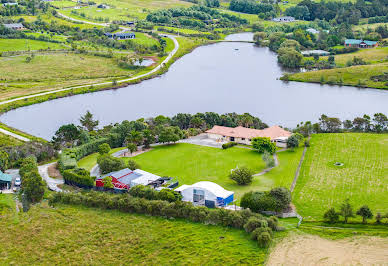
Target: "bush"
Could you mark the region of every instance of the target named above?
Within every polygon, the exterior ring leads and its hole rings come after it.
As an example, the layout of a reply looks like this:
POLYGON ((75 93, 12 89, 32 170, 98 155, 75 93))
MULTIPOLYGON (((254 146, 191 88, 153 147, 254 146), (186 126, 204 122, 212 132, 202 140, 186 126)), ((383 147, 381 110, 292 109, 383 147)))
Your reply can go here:
POLYGON ((245 231, 249 233, 250 233, 257 229, 258 228, 264 227, 268 227, 268 224, 266 220, 260 219, 256 217, 250 217, 244 226, 245 231))
POLYGON ((181 194, 177 192, 167 189, 162 189, 161 191, 157 191, 151 188, 151 187, 140 185, 138 185, 133 187, 129 190, 129 194, 134 197, 143 198, 147 199, 148 200, 163 200, 171 202, 180 201, 182 198, 181 194))
POLYGON ((237 143, 235 142, 227 142, 229 143, 222 144, 222 149, 227 149, 237 145, 237 143))
POLYGON ((88 188, 92 188, 94 185, 95 180, 94 177, 91 177, 89 172, 86 170, 82 168, 77 168, 75 169, 70 169, 63 171, 62 175, 65 181, 65 184, 79 186, 77 187, 88 188))
POLYGON ((100 155, 107 154, 109 153, 111 149, 108 143, 104 143, 100 145, 99 144, 98 151, 100 155))
POLYGON ((262 233, 257 236, 257 240, 260 247, 264 248, 269 246, 272 240, 271 236, 268 232, 264 232, 262 233))
POLYGON ((296 149, 299 145, 299 141, 297 137, 293 135, 291 136, 287 139, 287 148, 291 148, 289 149, 294 150, 295 147, 296 149))
POLYGON ((246 185, 251 183, 253 178, 253 171, 246 167, 242 167, 233 170, 230 175, 230 178, 236 182, 237 182, 238 185, 246 185))
POLYGON ((305 148, 306 147, 310 147, 310 141, 309 140, 305 140, 304 143, 305 148))
POLYGON ((266 153, 265 151, 262 157, 263 161, 266 163, 266 167, 269 168, 271 168, 275 166, 275 161, 273 157, 270 153, 266 151, 266 153))
POLYGON ((335 223, 339 221, 339 213, 335 211, 335 210, 333 207, 331 208, 326 212, 325 213, 323 217, 328 223, 335 223))
POLYGON ((106 174, 112 172, 120 170, 125 168, 125 164, 123 160, 119 158, 116 158, 108 154, 103 154, 105 155, 100 155, 97 160, 97 162, 100 168, 100 170, 102 174, 106 174))
POLYGON ((35 157, 28 157, 23 160, 20 168, 19 173, 21 177, 22 183, 21 189, 28 203, 34 203, 39 202, 43 199, 44 191, 45 186, 41 177, 39 174, 37 162, 35 157))
POLYGON ((252 147, 258 151, 258 152, 263 153, 266 151, 270 153, 270 154, 274 154, 276 151, 276 145, 270 141, 270 138, 262 137, 256 137, 258 138, 253 138, 251 142, 252 143, 252 147))
POLYGON ((252 212, 269 211, 274 211, 278 212, 282 211, 288 207, 291 201, 291 195, 289 189, 278 187, 280 188, 275 188, 268 192, 252 192, 245 193, 241 199, 240 206, 244 208, 249 208, 252 212))
POLYGON ((260 228, 256 228, 251 234, 252 241, 253 240, 258 240, 258 238, 261 234, 266 232, 267 233, 271 236, 273 235, 273 232, 271 228, 269 227, 258 227, 260 228))
POLYGON ((135 161, 131 159, 130 159, 127 164, 127 167, 132 170, 139 169, 140 169, 140 165, 135 161))

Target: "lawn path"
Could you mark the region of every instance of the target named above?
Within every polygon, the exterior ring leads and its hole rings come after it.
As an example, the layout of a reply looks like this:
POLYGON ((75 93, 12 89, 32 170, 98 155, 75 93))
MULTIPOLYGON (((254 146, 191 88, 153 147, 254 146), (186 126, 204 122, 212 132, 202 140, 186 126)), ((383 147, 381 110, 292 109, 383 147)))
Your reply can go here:
MULTIPOLYGON (((305 155, 306 151, 307 151, 307 147, 305 145, 302 156, 299 163, 298 167, 296 171, 294 179, 291 186, 290 191, 292 193, 296 185, 296 183, 298 179, 300 171, 305 155)), ((311 138, 309 135, 308 141, 310 141, 310 137, 311 138)))

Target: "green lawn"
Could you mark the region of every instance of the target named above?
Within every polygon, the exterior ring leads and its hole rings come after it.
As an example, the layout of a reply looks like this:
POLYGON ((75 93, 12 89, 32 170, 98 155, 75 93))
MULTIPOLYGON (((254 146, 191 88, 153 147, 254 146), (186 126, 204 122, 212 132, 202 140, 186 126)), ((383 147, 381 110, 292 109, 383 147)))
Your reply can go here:
POLYGON ((382 75, 388 72, 388 63, 379 63, 381 64, 376 64, 356 66, 323 70, 303 72, 290 75, 289 78, 290 81, 297 81, 306 82, 323 83, 356 86, 361 86, 375 88, 388 89, 388 85, 386 81, 377 81, 371 80, 371 76, 382 75))
POLYGON ((214 148, 181 143, 181 144, 159 146, 154 148, 150 151, 139 155, 134 158, 140 165, 143 170, 162 176, 167 176, 176 177, 181 185, 185 184, 189 185, 201 181, 210 181, 218 184, 228 190, 235 191, 237 198, 241 197, 244 192, 255 190, 261 190, 264 185, 260 178, 255 178, 251 185, 243 186, 239 186, 227 176, 230 174, 231 169, 238 167, 246 166, 252 169, 257 173, 264 169, 265 165, 260 154, 252 150, 236 147, 225 150, 214 148))
POLYGON ((355 209, 365 204, 369 206, 374 213, 379 212, 388 213, 388 134, 344 133, 338 134, 323 134, 313 135, 311 139, 311 146, 308 150, 305 157, 297 184, 293 194, 293 201, 296 206, 299 213, 309 220, 321 220, 325 211, 331 207, 339 207, 343 200, 349 198, 355 209), (334 166, 335 162, 345 163, 343 167, 334 166))
POLYGON ((18 222, 0 218, 0 227, 6 230, 0 230, 0 265, 7 265, 54 265, 168 265, 228 265, 239 264, 260 265, 264 263, 267 255, 267 250, 259 248, 256 242, 251 240, 249 235, 245 231, 217 226, 147 216, 70 206, 58 206, 52 209, 43 204, 32 207, 28 213, 20 213, 18 222))
POLYGON ((304 147, 300 147, 294 151, 288 150, 276 153, 279 161, 279 165, 267 173, 261 176, 257 177, 262 180, 262 182, 267 184, 266 191, 272 188, 281 186, 290 189, 293 180, 295 175, 296 170, 300 161, 303 151, 304 147))
POLYGON ((132 40, 134 42, 143 45, 147 46, 151 46, 155 45, 159 46, 159 44, 158 40, 155 39, 146 34, 138 32, 135 33, 136 37, 136 38, 132 40))
POLYGON ((55 7, 60 8, 69 7, 73 7, 77 5, 77 3, 73 1, 63 0, 61 1, 53 1, 49 2, 49 4, 55 7))
POLYGON ((0 194, 0 223, 1 221, 1 216, 6 214, 10 213, 15 210, 15 203, 12 197, 14 196, 11 194, 0 194))
POLYGON ((35 50, 48 49, 48 48, 52 50, 64 49, 68 48, 61 44, 36 40, 22 39, 0 39, 0 52, 9 51, 22 51, 35 50))
MULTIPOLYGON (((89 171, 97 164, 97 158, 99 155, 99 153, 93 153, 83 158, 77 162, 78 166, 78 167, 83 168, 89 171)), ((124 149, 124 147, 121 147, 112 149, 111 150, 109 153, 111 154, 120 150, 124 149)))

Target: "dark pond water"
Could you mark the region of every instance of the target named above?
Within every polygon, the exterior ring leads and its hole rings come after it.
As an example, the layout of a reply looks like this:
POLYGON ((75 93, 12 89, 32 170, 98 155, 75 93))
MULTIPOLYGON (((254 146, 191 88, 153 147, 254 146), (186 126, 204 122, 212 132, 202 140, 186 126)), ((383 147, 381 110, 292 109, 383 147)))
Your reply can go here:
MULTIPOLYGON (((11 126, 43 138, 50 139, 54 133, 62 124, 77 123, 80 116, 89 110, 99 119, 101 125, 146 117, 152 117, 160 114, 169 116, 182 112, 192 113, 212 111, 219 113, 234 112, 241 113, 248 112, 259 117, 266 123, 294 127, 301 121, 317 121, 321 113, 342 118, 349 119, 359 115, 380 112, 388 113, 388 91, 373 89, 365 89, 292 82, 286 83, 277 79, 282 75, 282 70, 277 63, 276 55, 265 48, 257 47, 249 43, 233 43, 229 42, 200 47, 173 64, 168 72, 160 77, 120 89, 73 96, 13 110, 0 117, 1 121, 11 126)), ((229 40, 248 40, 252 38, 252 34, 238 34, 228 37, 229 40)))

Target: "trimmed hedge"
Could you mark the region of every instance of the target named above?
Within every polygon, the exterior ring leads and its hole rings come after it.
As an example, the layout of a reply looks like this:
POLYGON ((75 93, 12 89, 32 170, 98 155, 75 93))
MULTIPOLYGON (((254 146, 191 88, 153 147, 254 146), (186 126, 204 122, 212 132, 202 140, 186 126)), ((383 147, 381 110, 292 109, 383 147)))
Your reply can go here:
POLYGON ((163 200, 171 202, 180 201, 182 200, 182 195, 179 193, 168 189, 164 189, 160 191, 155 190, 150 187, 142 185, 138 185, 133 187, 129 190, 129 194, 134 197, 144 198, 148 200, 163 200))
POLYGON ((266 192, 258 192, 260 191, 253 192, 253 191, 245 193, 241 199, 241 204, 240 202, 241 207, 245 208, 249 208, 251 210, 255 212, 268 211, 274 211, 279 212, 284 210, 288 207, 291 202, 291 194, 288 189, 281 187, 277 187, 279 188, 274 188, 270 191, 266 192))
POLYGON ((222 145, 222 149, 227 149, 237 145, 237 143, 235 142, 230 142, 226 143, 222 145))
POLYGON ((86 170, 82 168, 75 168, 77 169, 72 169, 64 170, 62 174, 65 181, 65 184, 71 185, 75 185, 79 187, 86 188, 92 188, 94 185, 94 177, 91 177, 89 172, 86 170))
MULTIPOLYGON (((236 228, 241 229, 247 228, 247 232, 253 232, 258 228, 265 228, 269 227, 274 231, 278 229, 277 224, 277 219, 264 217, 260 214, 254 213, 247 209, 239 211, 228 210, 219 208, 211 209, 204 207, 197 207, 188 202, 177 201, 171 202, 160 200, 149 200, 142 198, 133 197, 127 193, 121 194, 114 194, 91 191, 86 193, 65 193, 61 192, 51 194, 49 200, 49 204, 53 206, 58 203, 77 205, 83 205, 83 206, 106 209, 113 209, 129 213, 133 213, 146 214, 154 216, 160 216, 168 218, 179 218, 186 219, 190 221, 236 228)), ((260 236, 259 231, 256 231, 255 237, 259 242, 260 236)), ((266 233, 271 230, 261 230, 266 233)))

